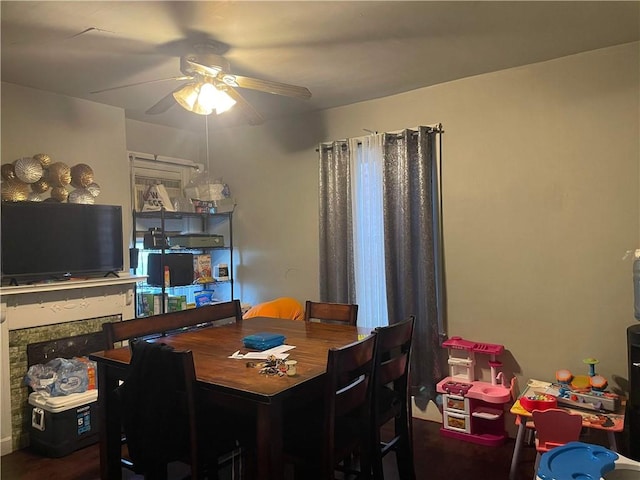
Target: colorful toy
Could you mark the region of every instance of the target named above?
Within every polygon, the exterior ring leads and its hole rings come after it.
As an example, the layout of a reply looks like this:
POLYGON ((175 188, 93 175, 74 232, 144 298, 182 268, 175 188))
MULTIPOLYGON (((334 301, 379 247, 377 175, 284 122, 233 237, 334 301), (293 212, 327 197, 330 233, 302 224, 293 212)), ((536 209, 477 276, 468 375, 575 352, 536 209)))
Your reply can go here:
POLYGON ((557 398, 553 395, 541 393, 532 393, 525 396, 520 397, 520 403, 523 408, 530 412, 534 410, 545 410, 557 407, 557 398))
POLYGON ((624 472, 640 472, 640 462, 627 458, 601 446, 588 444, 580 442, 571 442, 552 449, 541 456, 536 478, 540 480, 566 480, 585 479, 596 480, 606 478, 640 478, 634 475, 628 477, 624 472), (606 475, 613 471, 618 472, 613 475, 606 475))
POLYGON ((448 362, 450 375, 437 384, 437 391, 443 395, 443 426, 440 431, 443 435, 476 443, 491 446, 501 445, 507 437, 504 425, 504 407, 512 402, 512 393, 515 376, 508 387, 502 371, 497 371, 503 364, 495 358, 505 350, 502 345, 469 341, 458 337, 452 337, 443 343, 443 347, 447 348, 449 352, 448 362), (488 365, 491 372, 491 382, 475 380, 476 354, 489 355, 488 365))
POLYGON ((558 390, 557 402, 562 405, 575 407, 592 410, 597 410, 616 411, 619 406, 619 395, 606 391, 608 383, 606 378, 596 373, 595 366, 599 361, 594 358, 587 358, 582 361, 589 366, 589 370, 588 375, 579 375, 573 376, 569 370, 563 369, 556 371, 556 378, 558 390))

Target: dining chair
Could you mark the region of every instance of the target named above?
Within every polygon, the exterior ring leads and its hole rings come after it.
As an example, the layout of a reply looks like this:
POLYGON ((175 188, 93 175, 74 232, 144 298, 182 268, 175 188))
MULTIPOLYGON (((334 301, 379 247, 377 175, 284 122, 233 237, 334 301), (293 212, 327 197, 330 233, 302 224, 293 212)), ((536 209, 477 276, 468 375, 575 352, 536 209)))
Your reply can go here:
POLYGON ((353 326, 357 325, 358 304, 352 304, 318 302, 306 301, 304 316, 304 321, 317 321, 324 323, 347 324, 353 326))
POLYGON ((372 389, 373 360, 375 343, 375 333, 363 339, 340 348, 332 348, 328 350, 326 376, 321 406, 322 416, 313 415, 313 409, 301 409, 298 415, 289 415, 285 427, 284 453, 287 460, 296 467, 296 478, 302 478, 306 480, 311 478, 334 479, 336 471, 351 475, 364 479, 371 479, 370 432, 369 420, 372 389), (359 458, 359 468, 351 461, 355 458, 359 458))
POLYGON ((157 342, 151 343, 141 340, 131 342, 132 357, 128 376, 116 392, 121 404, 124 430, 126 434, 128 455, 131 460, 131 468, 147 480, 166 480, 168 463, 179 461, 189 464, 191 472, 190 477, 195 480, 203 478, 211 472, 217 471, 219 455, 236 448, 233 440, 217 435, 210 435, 218 430, 226 419, 214 417, 200 408, 195 384, 196 380, 192 351, 176 351, 170 346, 157 342))
POLYGON ((391 451, 395 452, 398 473, 401 480, 416 480, 413 453, 411 398, 409 394, 409 377, 412 341, 415 321, 415 316, 410 316, 407 320, 391 325, 374 329, 376 340, 374 363, 371 426, 373 479, 383 480, 383 457, 391 451), (381 428, 392 420, 394 421, 393 438, 382 442, 381 428))
POLYGON ((555 447, 563 445, 569 442, 579 440, 582 428, 582 416, 560 409, 548 409, 546 410, 532 410, 532 416, 534 425, 536 432, 535 444, 537 453, 535 462, 534 473, 534 480, 536 477, 541 455, 555 447))
POLYGON ((231 319, 237 322, 242 321, 240 301, 236 299, 232 301, 219 303, 186 310, 167 313, 150 317, 139 318, 117 322, 107 322, 102 325, 105 338, 105 349, 112 349, 117 342, 139 338, 145 338, 164 335, 177 332, 184 329, 210 325, 214 322, 231 319))
POLYGON ((291 297, 280 297, 275 299, 257 304, 252 307, 243 315, 243 319, 248 319, 256 317, 262 317, 279 318, 295 320, 303 320, 304 316, 304 311, 302 305, 295 299, 291 297))

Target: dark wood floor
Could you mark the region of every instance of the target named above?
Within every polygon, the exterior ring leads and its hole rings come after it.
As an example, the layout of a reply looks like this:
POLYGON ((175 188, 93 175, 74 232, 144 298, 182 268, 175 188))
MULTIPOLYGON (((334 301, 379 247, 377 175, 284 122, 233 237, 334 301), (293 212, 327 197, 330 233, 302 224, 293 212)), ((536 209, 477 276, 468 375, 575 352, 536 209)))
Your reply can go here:
MULTIPOLYGON (((439 430, 440 424, 415 418, 414 428, 415 463, 418 480, 480 479, 507 480, 513 447, 513 438, 501 447, 487 447, 440 436, 439 430)), ((70 455, 59 459, 45 458, 26 449, 2 456, 0 466, 0 478, 8 480, 99 480, 99 450, 97 444, 77 451, 70 455)), ((535 449, 525 446, 518 470, 517 480, 531 480, 533 476, 533 468, 535 457, 535 449)), ((392 453, 386 459, 385 471, 387 480, 398 480, 392 453)), ((138 478, 127 475, 129 479, 138 478)))

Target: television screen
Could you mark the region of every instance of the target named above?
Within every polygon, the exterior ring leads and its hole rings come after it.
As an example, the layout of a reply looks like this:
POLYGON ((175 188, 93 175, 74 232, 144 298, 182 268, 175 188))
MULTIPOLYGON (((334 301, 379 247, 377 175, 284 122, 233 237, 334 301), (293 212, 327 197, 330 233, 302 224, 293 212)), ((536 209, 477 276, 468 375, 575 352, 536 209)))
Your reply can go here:
POLYGON ((122 215, 121 206, 76 204, 49 202, 1 202, 1 244, 2 262, 1 266, 3 281, 27 277, 37 279, 62 279, 76 275, 106 274, 123 270, 123 240, 122 215))

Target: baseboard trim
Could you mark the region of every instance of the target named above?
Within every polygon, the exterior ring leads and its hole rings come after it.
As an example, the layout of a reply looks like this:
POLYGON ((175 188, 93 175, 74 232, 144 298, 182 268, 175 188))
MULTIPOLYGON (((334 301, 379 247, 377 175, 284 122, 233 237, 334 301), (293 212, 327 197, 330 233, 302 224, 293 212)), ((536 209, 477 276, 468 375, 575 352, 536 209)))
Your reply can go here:
POLYGON ((12 445, 12 437, 11 436, 0 439, 0 455, 3 456, 7 454, 12 453, 13 450, 12 445))
POLYGON ((442 423, 442 415, 440 411, 436 405, 433 401, 429 401, 427 405, 427 409, 423 410, 416 405, 415 401, 415 397, 412 397, 412 416, 415 418, 431 421, 439 423, 442 423))

